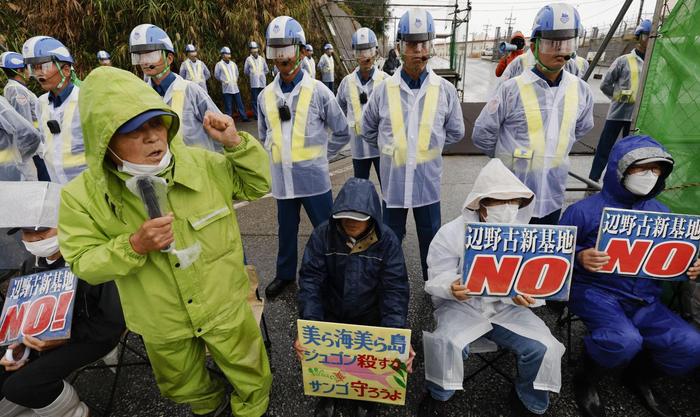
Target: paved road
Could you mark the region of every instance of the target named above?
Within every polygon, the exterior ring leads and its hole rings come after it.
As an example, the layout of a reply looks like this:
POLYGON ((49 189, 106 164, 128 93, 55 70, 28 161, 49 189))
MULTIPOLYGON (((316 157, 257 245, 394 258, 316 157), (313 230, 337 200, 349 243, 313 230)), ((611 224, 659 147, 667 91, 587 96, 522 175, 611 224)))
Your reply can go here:
MULTIPOLYGON (((303 396, 299 365, 292 352, 291 346, 295 329, 296 311, 295 290, 290 290, 278 298, 267 303, 265 312, 272 339, 271 361, 274 377, 270 409, 271 415, 280 417, 311 416, 314 400, 303 396)), ((408 232, 404 245, 411 284, 410 316, 409 320, 413 333, 412 342, 418 352, 416 371, 410 379, 407 403, 403 408, 382 407, 381 416, 412 416, 417 405, 424 384, 421 339, 422 331, 434 329, 431 304, 423 291, 423 282, 421 277, 415 226, 409 216, 408 232)), ((276 219, 276 206, 273 198, 265 198, 259 201, 239 207, 237 214, 248 259, 257 266, 264 286, 273 279, 277 244, 276 219)), ((125 369, 118 387, 115 417, 189 416, 187 408, 160 398, 150 371, 147 367, 133 367, 125 369)), ((510 388, 509 384, 497 374, 487 370, 464 384, 465 391, 458 392, 440 411, 445 417, 470 416, 496 417, 509 415, 509 408, 504 399, 510 388)), ((488 160, 484 157, 449 156, 445 158, 445 173, 442 180, 443 203, 441 209, 444 223, 456 217, 477 173, 488 160)), ((699 384, 690 378, 679 379, 663 378, 658 386, 670 399, 682 416, 700 416, 699 384)), ((609 417, 649 416, 627 390, 622 388, 612 376, 604 382, 602 394, 608 403, 609 417)), ((104 403, 112 377, 109 371, 91 371, 79 380, 77 386, 82 396, 99 405, 104 403)), ((564 361, 562 391, 548 415, 560 417, 579 415, 571 394, 572 368, 564 361)), ((335 195, 352 172, 350 159, 344 159, 331 164, 333 190, 335 195)), ((565 341, 565 330, 555 326, 556 315, 545 307, 538 311, 561 341, 565 341)), ((300 249, 304 245, 312 229, 307 217, 303 214, 299 238, 300 249)), ((574 359, 580 356, 580 339, 584 331, 580 323, 574 323, 574 359)), ((573 157, 573 171, 585 172, 591 161, 589 156, 573 157)), ((514 374, 514 361, 510 355, 498 363, 507 373, 514 374)), ((582 198, 582 193, 571 193, 567 197, 567 204, 582 198)), ((478 365, 476 358, 466 361, 467 372, 478 365)), ((349 416, 348 409, 342 409, 340 416, 349 416)), ((139 346, 138 341, 132 338, 132 344, 139 346)))

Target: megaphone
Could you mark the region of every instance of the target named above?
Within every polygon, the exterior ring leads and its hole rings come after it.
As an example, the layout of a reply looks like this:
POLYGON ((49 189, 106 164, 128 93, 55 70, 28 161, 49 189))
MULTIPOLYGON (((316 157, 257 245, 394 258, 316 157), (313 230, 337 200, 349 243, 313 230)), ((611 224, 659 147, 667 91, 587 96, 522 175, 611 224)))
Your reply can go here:
POLYGON ((508 52, 517 50, 519 48, 515 45, 510 43, 505 42, 501 42, 499 45, 499 52, 502 54, 508 52))

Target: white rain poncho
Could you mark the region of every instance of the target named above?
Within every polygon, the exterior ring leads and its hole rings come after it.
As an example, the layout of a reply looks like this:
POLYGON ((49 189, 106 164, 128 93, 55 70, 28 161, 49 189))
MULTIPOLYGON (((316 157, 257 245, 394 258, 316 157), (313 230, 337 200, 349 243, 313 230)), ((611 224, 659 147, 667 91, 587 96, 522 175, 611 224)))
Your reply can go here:
POLYGON ((39 125, 39 129, 43 137, 43 156, 51 181, 64 184, 76 177, 87 167, 86 163, 83 136, 81 125, 79 107, 79 87, 73 84, 73 88, 67 99, 56 109, 48 100, 49 93, 42 94, 37 101, 36 113, 39 125), (60 128, 60 133, 52 134, 46 122, 51 120, 56 120, 60 128))
MULTIPOLYGON (((462 302, 453 297, 450 285, 462 276, 466 223, 479 222, 478 207, 481 200, 488 197, 499 199, 532 198, 533 193, 526 187, 498 160, 491 160, 481 171, 462 208, 462 215, 442 227, 432 241, 427 258, 429 278, 425 285, 425 291, 432 296, 437 327, 433 333, 424 332, 426 379, 450 390, 462 389, 463 373, 463 362, 461 352, 465 347, 493 329, 492 324, 497 324, 521 336, 538 341, 546 346, 547 350, 533 385, 535 389, 559 392, 561 385, 561 358, 565 350, 564 346, 553 336, 545 323, 528 308, 514 304, 510 298, 472 297, 462 302)), ((525 224, 530 220, 532 202, 519 210, 516 223, 525 224)), ((544 305, 544 301, 538 300, 534 306, 544 305)))
MULTIPOLYGON (((203 119, 206 112, 211 111, 217 113, 221 113, 210 97, 198 84, 185 80, 178 75, 173 73, 176 78, 170 85, 167 90, 163 99, 178 115, 180 119, 180 129, 183 133, 184 143, 189 146, 193 146, 217 152, 222 153, 223 149, 222 145, 209 137, 203 127, 203 119)), ((152 81, 149 77, 147 83, 152 86, 152 81)))
POLYGON ((8 81, 4 88, 4 96, 16 111, 31 123, 35 123, 37 121, 36 110, 36 104, 38 100, 37 96, 25 86, 15 80, 8 80, 8 81))
POLYGON ((32 163, 31 158, 38 148, 41 142, 41 136, 31 123, 23 118, 11 105, 4 97, 0 97, 0 181, 14 181, 27 180, 24 168, 25 162, 28 164, 32 163))
MULTIPOLYGON (((531 50, 529 48, 525 53, 517 57, 509 63, 499 80, 502 83, 523 73, 524 68, 531 68, 535 66, 536 62, 535 58, 531 50)), ((576 59, 569 59, 564 66, 564 70, 580 78, 585 74, 585 71, 588 67, 587 61, 583 73, 580 69, 580 65, 577 64, 576 59)))
POLYGON ((239 73, 237 65, 231 60, 227 63, 221 59, 215 66, 214 76, 222 85, 222 94, 239 94, 239 90, 238 83, 239 73))
POLYGON ((317 68, 321 73, 321 80, 324 82, 333 82, 335 74, 334 65, 334 61, 333 57, 328 55, 324 53, 319 60, 317 68))
POLYGON ((627 121, 631 121, 635 102, 638 96, 644 61, 640 58, 634 50, 628 54, 617 57, 605 74, 600 85, 601 91, 612 100, 606 118, 608 120, 627 121))
POLYGON ((304 57, 302 61, 302 69, 306 71, 312 78, 316 78, 316 66, 315 61, 313 57, 304 57))
POLYGON ((321 83, 302 71, 303 77, 289 94, 283 94, 280 87, 279 74, 258 96, 258 122, 259 138, 269 153, 272 178, 272 195, 278 199, 291 199, 322 194, 331 189, 328 165, 328 157, 336 154, 349 141, 347 121, 332 92, 321 83), (287 121, 281 121, 278 108, 287 103, 292 117, 287 121), (328 129, 331 135, 330 141, 328 129))
POLYGON ((251 54, 246 59, 244 65, 244 73, 249 79, 251 89, 252 88, 263 88, 267 85, 266 76, 268 74, 269 70, 266 60, 260 55, 255 59, 251 54))
POLYGON ((206 65, 201 60, 197 59, 194 63, 189 59, 185 59, 180 67, 180 76, 186 80, 194 82, 202 88, 206 92, 208 91, 206 82, 211 76, 210 72, 206 65))
POLYGON ((362 120, 362 138, 379 149, 383 198, 388 208, 409 208, 425 206, 440 201, 440 183, 442 172, 442 150, 445 144, 451 144, 460 141, 464 135, 464 121, 459 98, 453 85, 427 68, 428 75, 419 90, 411 90, 402 78, 400 69, 377 87, 365 107, 362 120))
POLYGON ((360 95, 364 92, 369 100, 375 87, 379 85, 383 80, 389 77, 389 75, 380 70, 374 69, 369 81, 363 86, 360 78, 359 67, 350 74, 343 78, 337 92, 337 99, 340 106, 347 117, 351 142, 352 159, 366 159, 379 157, 379 150, 362 139, 360 135, 361 130, 362 112, 366 105, 361 103, 360 95))
POLYGON ((593 126, 593 95, 587 83, 564 70, 559 87, 549 87, 547 83, 530 70, 502 84, 482 110, 475 123, 472 138, 475 146, 488 156, 499 158, 537 196, 533 217, 543 217, 562 208, 570 163, 568 155, 574 143, 582 138, 593 126))

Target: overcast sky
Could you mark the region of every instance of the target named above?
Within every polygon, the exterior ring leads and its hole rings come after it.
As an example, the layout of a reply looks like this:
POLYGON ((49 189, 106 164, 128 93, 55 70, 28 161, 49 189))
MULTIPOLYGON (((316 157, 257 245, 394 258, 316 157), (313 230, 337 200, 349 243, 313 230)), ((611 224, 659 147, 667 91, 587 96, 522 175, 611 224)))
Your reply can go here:
MULTIPOLYGON (((516 19, 513 30, 521 30, 528 36, 537 11, 543 6, 556 1, 548 0, 472 0, 472 11, 469 26, 470 40, 473 33, 477 33, 477 39, 483 39, 484 33, 484 25, 490 24, 489 35, 493 37, 496 26, 501 26, 501 33, 505 33, 507 26, 505 19, 511 14, 516 19)), ((578 8, 584 27, 589 28, 594 26, 605 27, 611 24, 625 0, 579 0, 562 2, 574 4, 578 8)), ((403 4, 454 5, 454 0, 390 0, 393 16, 399 17, 409 8, 399 6, 403 4)), ((438 7, 429 9, 434 18, 451 18, 452 9, 438 7)), ((625 20, 636 19, 639 9, 641 0, 634 0, 627 13, 625 20)), ((645 0, 643 10, 643 17, 651 18, 656 0, 645 0)), ((436 22, 437 33, 449 33, 451 29, 451 22, 436 22)), ((464 37, 465 24, 460 27, 457 40, 462 41, 464 37)), ((460 8, 465 8, 467 0, 459 0, 460 8)), ((390 26, 390 32, 394 31, 392 22, 390 26)))

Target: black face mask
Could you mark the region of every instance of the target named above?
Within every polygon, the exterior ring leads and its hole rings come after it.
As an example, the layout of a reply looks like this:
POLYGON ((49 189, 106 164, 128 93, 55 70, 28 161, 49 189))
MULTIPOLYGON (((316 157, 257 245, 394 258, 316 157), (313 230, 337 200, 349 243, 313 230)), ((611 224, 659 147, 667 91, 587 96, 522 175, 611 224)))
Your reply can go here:
POLYGON ((520 38, 517 38, 512 41, 512 44, 516 45, 518 49, 523 49, 525 44, 525 42, 524 40, 520 38))
POLYGON ((289 108, 286 104, 287 103, 284 104, 278 108, 279 114, 280 119, 283 121, 289 121, 291 118, 291 112, 289 108))
POLYGON ((366 104, 368 100, 367 95, 364 91, 360 93, 359 98, 361 104, 366 104))

